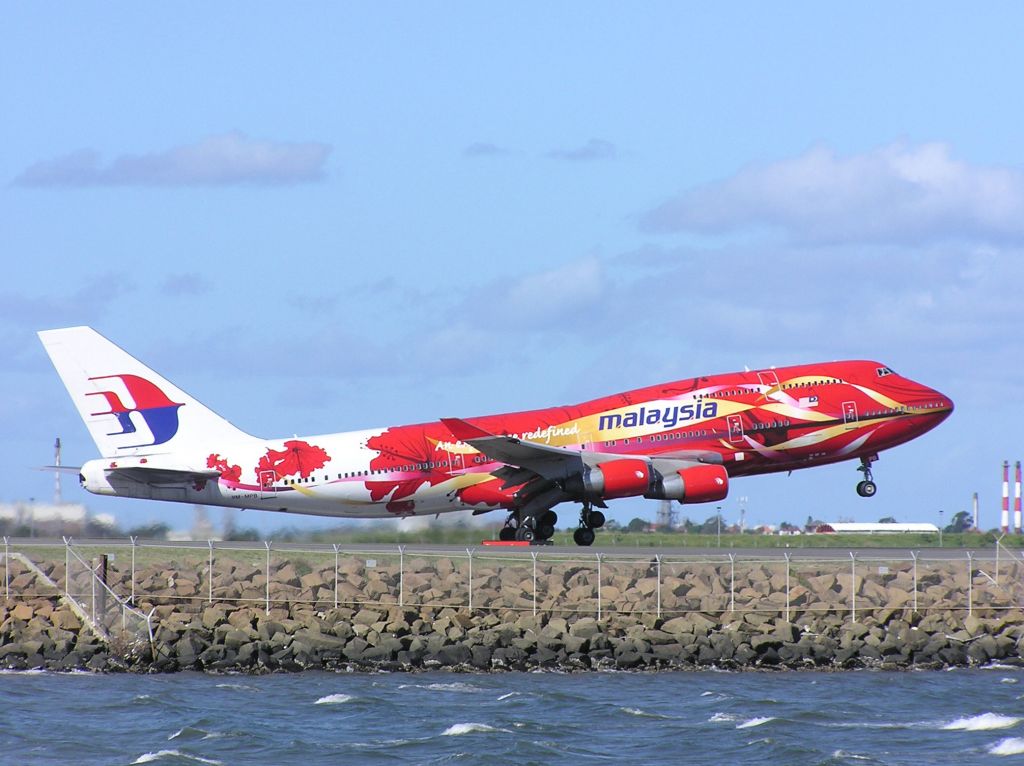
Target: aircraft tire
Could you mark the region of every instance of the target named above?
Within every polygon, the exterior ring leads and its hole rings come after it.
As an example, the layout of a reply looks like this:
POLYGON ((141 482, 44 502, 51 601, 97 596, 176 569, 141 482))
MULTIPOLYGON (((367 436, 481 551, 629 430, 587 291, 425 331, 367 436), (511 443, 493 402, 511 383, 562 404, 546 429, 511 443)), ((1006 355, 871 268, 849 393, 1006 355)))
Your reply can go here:
POLYGON ((857 489, 859 495, 863 497, 873 497, 877 491, 877 486, 872 480, 866 480, 859 483, 857 489))
POLYGON ((595 510, 596 511, 591 511, 588 517, 588 525, 593 529, 599 529, 605 524, 606 518, 603 512, 595 510))
POLYGON ((512 527, 506 527, 508 526, 502 528, 499 532, 499 540, 504 541, 510 541, 515 540, 516 536, 516 529, 512 527))
POLYGON ((557 514, 552 510, 547 510, 539 517, 538 522, 541 525, 554 527, 557 523, 558 519, 557 514))
POLYGON ((520 541, 532 541, 535 537, 534 530, 529 525, 525 524, 518 527, 515 531, 515 540, 520 541))
POLYGON ((537 529, 536 537, 540 540, 546 540, 551 538, 555 533, 555 526, 541 522, 537 529))
POLYGON ((585 527, 581 527, 574 531, 573 537, 575 542, 578 546, 587 547, 592 545, 595 539, 595 534, 592 528, 585 527))

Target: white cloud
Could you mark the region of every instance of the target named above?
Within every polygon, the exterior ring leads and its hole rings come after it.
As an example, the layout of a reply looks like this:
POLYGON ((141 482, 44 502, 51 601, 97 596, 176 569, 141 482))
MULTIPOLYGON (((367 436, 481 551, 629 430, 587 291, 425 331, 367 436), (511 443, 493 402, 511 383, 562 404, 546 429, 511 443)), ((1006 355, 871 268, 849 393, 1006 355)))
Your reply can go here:
POLYGON ((647 230, 723 234, 765 228, 784 232, 795 241, 818 243, 886 242, 907 244, 951 240, 1017 240, 1024 237, 1024 172, 1016 168, 975 165, 953 158, 949 147, 941 142, 915 146, 893 144, 859 154, 840 156, 827 147, 816 147, 799 156, 772 163, 747 167, 728 179, 689 189, 646 214, 640 224, 647 230))
POLYGON ((588 257, 545 271, 523 276, 510 282, 503 288, 496 291, 499 308, 518 323, 536 325, 554 321, 595 305, 605 292, 605 278, 603 264, 597 257, 588 257))
POLYGON ((104 166, 95 151, 87 149, 31 165, 14 180, 15 185, 37 187, 142 186, 284 185, 317 181, 323 179, 325 162, 331 150, 328 145, 314 142, 294 143, 263 141, 253 139, 238 131, 206 137, 195 143, 173 147, 165 151, 139 155, 123 155, 104 166))
POLYGON ((574 148, 554 150, 548 153, 548 157, 556 159, 571 161, 591 161, 615 158, 617 151, 615 145, 603 139, 591 138, 584 146, 574 148))
POLYGON ((464 148, 463 152, 464 156, 472 158, 485 157, 498 157, 510 154, 509 150, 495 144, 488 142, 474 142, 464 148))

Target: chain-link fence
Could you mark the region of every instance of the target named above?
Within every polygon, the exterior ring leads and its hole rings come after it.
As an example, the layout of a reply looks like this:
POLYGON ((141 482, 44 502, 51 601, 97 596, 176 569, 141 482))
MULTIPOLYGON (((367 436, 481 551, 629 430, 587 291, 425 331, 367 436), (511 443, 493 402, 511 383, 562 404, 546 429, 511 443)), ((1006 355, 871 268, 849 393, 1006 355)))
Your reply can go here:
POLYGON ((571 615, 653 614, 668 617, 697 612, 712 615, 755 612, 795 619, 802 614, 840 614, 852 619, 887 610, 981 612, 989 614, 1024 606, 1024 558, 1003 546, 980 552, 938 550, 913 552, 878 549, 869 553, 828 550, 787 552, 772 558, 756 550, 719 555, 627 555, 570 551, 478 549, 440 551, 397 546, 375 548, 257 543, 157 543, 132 540, 52 543, 5 540, 3 580, 6 598, 15 599, 66 593, 107 631, 139 635, 154 608, 162 614, 198 612, 211 604, 265 609, 303 607, 315 609, 391 605, 413 608, 453 608, 475 612, 517 612, 571 615))

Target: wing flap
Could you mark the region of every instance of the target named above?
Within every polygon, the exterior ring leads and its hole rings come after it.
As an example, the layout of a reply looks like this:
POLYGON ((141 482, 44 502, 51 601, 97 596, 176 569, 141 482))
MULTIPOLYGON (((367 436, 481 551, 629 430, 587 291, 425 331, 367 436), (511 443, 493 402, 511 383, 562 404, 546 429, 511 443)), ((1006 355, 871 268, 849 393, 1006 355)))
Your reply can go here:
MULTIPOLYGON (((466 421, 455 418, 447 418, 441 420, 456 439, 468 444, 493 460, 523 469, 548 479, 564 478, 583 471, 585 464, 581 454, 567 449, 545 445, 523 440, 516 437, 492 434, 466 421)), ((503 477, 508 481, 509 477, 503 477)))
POLYGON ((197 482, 213 480, 219 478, 219 472, 215 470, 195 470, 166 468, 142 466, 126 466, 106 469, 108 473, 130 479, 139 483, 155 486, 166 486, 189 485, 197 482))

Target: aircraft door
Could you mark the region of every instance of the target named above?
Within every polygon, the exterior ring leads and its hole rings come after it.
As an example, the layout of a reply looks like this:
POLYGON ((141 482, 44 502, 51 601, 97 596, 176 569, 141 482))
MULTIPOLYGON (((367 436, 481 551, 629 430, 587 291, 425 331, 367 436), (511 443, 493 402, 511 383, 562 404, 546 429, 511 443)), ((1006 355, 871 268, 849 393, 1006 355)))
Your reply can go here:
POLYGON ((464 454, 453 452, 447 452, 448 466, 448 471, 446 472, 453 474, 462 472, 464 469, 464 454))
POLYGON ((268 499, 274 497, 276 491, 273 486, 276 476, 274 471, 260 471, 258 477, 260 488, 260 499, 268 499))
POLYGON ((774 370, 767 370, 756 373, 760 384, 769 388, 775 388, 779 386, 779 382, 777 374, 774 370))
POLYGON ((858 420, 858 414, 856 402, 852 401, 847 401, 842 403, 844 425, 848 430, 856 427, 858 420))
POLYGON ((743 442, 744 432, 742 418, 738 415, 728 415, 727 422, 729 441, 733 443, 743 442))

